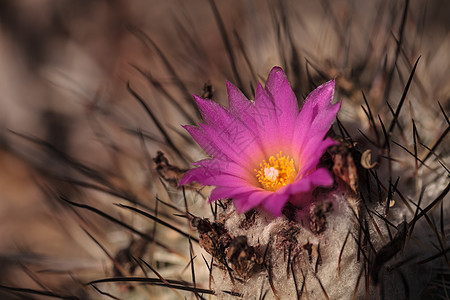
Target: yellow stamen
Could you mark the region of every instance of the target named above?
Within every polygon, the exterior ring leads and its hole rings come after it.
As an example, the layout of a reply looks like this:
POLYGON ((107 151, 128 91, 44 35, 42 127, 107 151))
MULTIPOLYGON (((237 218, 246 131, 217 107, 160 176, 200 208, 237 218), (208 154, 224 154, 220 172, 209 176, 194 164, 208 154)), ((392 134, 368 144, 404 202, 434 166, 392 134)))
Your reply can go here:
POLYGON ((277 157, 271 156, 269 158, 269 162, 264 161, 260 165, 261 169, 259 171, 255 169, 256 175, 259 182, 265 190, 270 191, 275 191, 284 186, 294 181, 297 174, 294 163, 293 159, 288 158, 290 157, 282 154, 281 150, 276 156, 277 157))

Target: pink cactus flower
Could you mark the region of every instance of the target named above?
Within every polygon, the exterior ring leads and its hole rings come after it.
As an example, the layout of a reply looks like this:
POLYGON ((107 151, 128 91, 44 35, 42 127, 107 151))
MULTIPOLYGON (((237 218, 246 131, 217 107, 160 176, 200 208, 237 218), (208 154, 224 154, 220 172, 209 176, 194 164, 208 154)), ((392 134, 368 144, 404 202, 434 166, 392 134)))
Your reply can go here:
POLYGON ((195 182, 215 187, 210 196, 210 202, 226 198, 232 199, 237 212, 242 213, 257 207, 262 207, 275 216, 280 216, 283 208, 288 201, 299 207, 307 207, 311 201, 309 197, 303 197, 319 186, 329 186, 333 184, 333 178, 327 169, 317 167, 320 158, 328 147, 337 143, 332 139, 325 136, 333 123, 341 103, 331 104, 333 98, 335 85, 334 79, 314 89, 306 99, 301 110, 298 109, 298 103, 285 74, 281 68, 275 66, 269 74, 265 88, 258 84, 254 101, 250 101, 231 83, 227 82, 229 108, 224 107, 215 102, 194 96, 204 121, 197 126, 183 126, 210 157, 192 164, 196 167, 188 171, 180 181, 180 185, 195 182))

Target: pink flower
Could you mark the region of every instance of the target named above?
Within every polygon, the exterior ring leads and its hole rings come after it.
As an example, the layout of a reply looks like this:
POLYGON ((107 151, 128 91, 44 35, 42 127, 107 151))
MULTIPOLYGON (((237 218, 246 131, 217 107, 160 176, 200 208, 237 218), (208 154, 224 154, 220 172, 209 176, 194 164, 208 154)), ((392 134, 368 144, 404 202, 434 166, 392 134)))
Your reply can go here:
POLYGON ((340 103, 332 104, 335 85, 334 79, 316 88, 306 99, 299 112, 297 100, 282 69, 274 66, 269 75, 265 88, 258 84, 254 101, 249 101, 235 86, 227 82, 229 108, 223 107, 217 103, 194 95, 204 121, 197 126, 183 126, 210 157, 192 164, 197 167, 189 170, 180 181, 180 186, 194 181, 202 184, 216 186, 210 196, 209 202, 231 197, 237 212, 242 213, 259 206, 270 212, 275 216, 279 216, 285 204, 289 201, 297 206, 303 207, 310 204, 310 197, 302 197, 318 186, 329 186, 333 184, 333 177, 325 168, 316 168, 320 158, 329 146, 336 144, 334 140, 324 137, 331 126, 340 107, 340 103))

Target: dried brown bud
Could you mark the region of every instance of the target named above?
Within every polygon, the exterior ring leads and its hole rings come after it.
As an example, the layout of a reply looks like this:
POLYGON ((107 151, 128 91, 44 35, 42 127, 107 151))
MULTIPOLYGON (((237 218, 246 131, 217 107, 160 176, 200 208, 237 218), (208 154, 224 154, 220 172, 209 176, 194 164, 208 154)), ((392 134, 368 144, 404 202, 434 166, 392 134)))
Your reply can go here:
POLYGON ((262 259, 256 252, 254 247, 248 245, 246 236, 239 236, 233 239, 229 247, 226 251, 227 258, 231 269, 237 273, 237 275, 245 279, 250 277, 261 267, 262 259))
POLYGON ((326 219, 329 214, 333 211, 333 205, 331 201, 322 201, 324 202, 319 202, 315 204, 311 207, 310 216, 310 227, 311 231, 315 234, 319 234, 324 232, 326 230, 327 226, 327 221, 326 219))
POLYGON ((152 159, 154 161, 156 165, 156 169, 160 177, 164 180, 169 183, 169 185, 173 187, 177 187, 180 180, 186 171, 186 170, 171 165, 168 160, 165 156, 163 152, 159 151, 158 151, 156 157, 152 159))

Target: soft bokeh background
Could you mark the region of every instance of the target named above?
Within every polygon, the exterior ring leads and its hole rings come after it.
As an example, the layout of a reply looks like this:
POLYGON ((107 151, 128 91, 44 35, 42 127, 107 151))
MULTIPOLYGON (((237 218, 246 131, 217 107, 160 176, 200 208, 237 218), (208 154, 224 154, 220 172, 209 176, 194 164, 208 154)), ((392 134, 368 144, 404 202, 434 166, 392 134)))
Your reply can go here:
MULTIPOLYGON (((80 216, 57 199, 62 194, 93 205, 144 230, 152 228, 152 224, 125 211, 119 211, 112 205, 117 199, 105 193, 82 188, 70 180, 95 182, 85 169, 73 167, 76 161, 101 173, 108 180, 107 185, 132 194, 147 206, 155 207, 154 195, 175 201, 181 200, 161 187, 152 158, 160 148, 174 164, 186 169, 189 162, 202 157, 202 153, 183 139, 179 125, 192 123, 199 118, 189 99, 189 93, 202 94, 205 83, 213 86, 215 100, 226 104, 225 79, 239 85, 249 97, 256 80, 263 80, 272 66, 280 65, 284 67, 299 98, 306 95, 312 86, 331 78, 337 78, 338 94, 345 101, 340 117, 352 133, 369 127, 362 112, 356 110, 363 102, 361 90, 371 99, 375 113, 388 114, 383 92, 394 60, 404 4, 400 1, 216 1, 217 9, 222 18, 237 67, 235 73, 230 62, 230 52, 223 41, 211 1, 137 1, 102 0, 98 1, 4 0, 0 5, 0 285, 53 289, 68 295, 88 297, 79 282, 111 274, 110 265, 103 252, 80 228, 81 223, 114 254, 131 241, 131 234, 92 214, 80 216), (185 159, 174 154, 155 125, 127 89, 127 83, 144 99, 183 153, 185 159), (150 138, 143 144, 139 136, 140 130, 150 138), (39 138, 38 144, 16 134, 39 138), (167 68, 165 58, 173 69, 167 68)), ((396 105, 414 61, 422 55, 406 110, 415 118, 427 145, 441 133, 443 124, 428 121, 439 117, 439 100, 447 114, 450 109, 450 5, 448 1, 425 1, 412 0, 409 4, 400 54, 393 72, 392 89, 387 98, 396 105)), ((0 289, 0 297, 7 299, 15 296, 0 289)), ((448 155, 448 138, 439 151, 448 155)), ((194 210, 201 204, 193 203, 194 210)))

